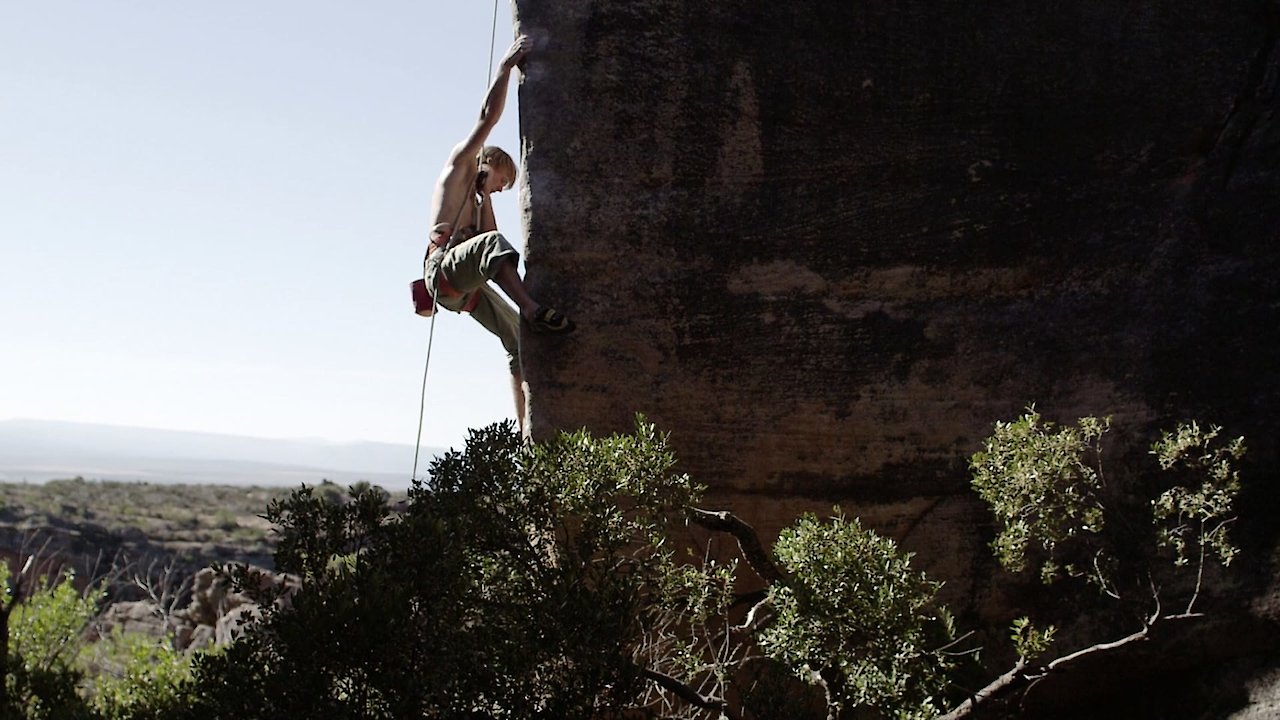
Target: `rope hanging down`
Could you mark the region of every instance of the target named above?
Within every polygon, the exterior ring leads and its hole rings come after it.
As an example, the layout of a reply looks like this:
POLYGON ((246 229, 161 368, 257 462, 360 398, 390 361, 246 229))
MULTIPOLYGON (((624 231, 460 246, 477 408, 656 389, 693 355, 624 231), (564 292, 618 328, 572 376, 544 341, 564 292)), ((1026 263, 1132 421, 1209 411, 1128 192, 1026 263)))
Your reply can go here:
MULTIPOLYGON (((421 444, 421 436, 424 422, 427 379, 430 361, 436 317, 438 313, 432 313, 430 321, 427 348, 422 379, 420 398, 420 405, 411 483, 416 480, 416 475, 419 463, 421 444)), ((493 57, 495 49, 498 8, 498 0, 494 0, 488 67, 484 83, 486 87, 492 74, 493 57)), ((430 287, 433 306, 437 306, 436 287, 430 287)))

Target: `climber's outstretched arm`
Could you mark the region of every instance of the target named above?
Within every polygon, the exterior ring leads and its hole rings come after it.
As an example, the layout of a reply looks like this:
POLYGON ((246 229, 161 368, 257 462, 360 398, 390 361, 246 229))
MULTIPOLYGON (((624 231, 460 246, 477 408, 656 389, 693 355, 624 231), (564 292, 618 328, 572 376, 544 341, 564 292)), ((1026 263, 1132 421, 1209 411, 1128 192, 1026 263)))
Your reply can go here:
POLYGON ((455 163, 474 158, 480 150, 500 118, 505 106, 511 72, 530 50, 532 43, 527 36, 522 35, 515 40, 504 56, 487 94, 476 125, 466 139, 455 148, 451 160, 455 163))
POLYGON ((434 227, 430 240, 434 244, 440 245, 458 228, 454 227, 475 189, 472 185, 477 168, 476 161, 478 154, 501 115, 505 105, 511 71, 528 53, 532 43, 526 36, 519 36, 504 56, 499 69, 486 96, 479 119, 467 138, 453 148, 436 182, 432 200, 432 220, 434 227))

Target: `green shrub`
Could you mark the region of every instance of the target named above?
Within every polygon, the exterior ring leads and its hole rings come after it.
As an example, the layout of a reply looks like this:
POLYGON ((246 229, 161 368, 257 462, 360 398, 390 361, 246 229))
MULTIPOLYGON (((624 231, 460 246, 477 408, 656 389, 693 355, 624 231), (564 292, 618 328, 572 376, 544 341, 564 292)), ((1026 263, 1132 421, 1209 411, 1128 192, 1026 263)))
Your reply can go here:
POLYGON ((83 594, 75 587, 73 573, 67 572, 57 579, 35 579, 30 571, 21 575, 22 583, 12 576, 6 564, 0 563, 0 583, 5 589, 4 606, 7 649, 4 698, 0 705, 7 717, 35 720, 73 720, 91 717, 91 712, 78 693, 77 687, 82 677, 77 662, 81 646, 81 634, 95 614, 103 595, 99 588, 83 594))
POLYGON ((904 719, 933 717, 954 661, 943 651, 955 639, 950 615, 935 600, 940 585, 910 567, 910 554, 902 553, 893 541, 864 528, 856 518, 846 519, 838 510, 834 519, 824 522, 809 514, 782 532, 773 550, 792 578, 788 584, 775 584, 770 591, 776 618, 759 638, 765 652, 792 668, 800 679, 823 685, 834 710, 847 707, 881 708, 885 715, 904 719))
MULTIPOLYGON (((678 523, 695 490, 686 476, 673 475, 664 437, 642 424, 635 435, 597 439, 580 432, 539 447, 524 445, 509 424, 472 432, 464 450, 449 452, 432 463, 430 484, 415 485, 405 513, 394 516, 380 487, 355 486, 350 501, 337 505, 307 486, 269 508, 266 516, 281 527, 275 566, 305 580, 286 606, 273 606, 268 592, 264 618, 221 656, 200 658, 195 671, 199 693, 190 717, 288 717, 377 718, 427 717, 596 718, 627 708, 642 684, 631 651, 644 630, 638 616, 646 588, 665 564, 662 541, 670 524, 678 523)), ((258 585, 247 567, 237 577, 247 589, 258 585)))
POLYGON ((92 654, 95 673, 89 689, 91 707, 102 720, 160 720, 174 716, 188 703, 187 695, 194 689, 190 686, 191 660, 181 652, 174 649, 171 640, 135 633, 124 633, 118 628, 86 651, 92 654))
POLYGON ((1059 546, 1066 542, 1102 532, 1105 522, 1101 492, 1104 482, 1099 463, 1101 438, 1110 428, 1110 418, 1082 417, 1076 426, 1057 428, 1053 422, 1043 422, 1033 407, 1014 422, 997 422, 982 451, 971 457, 972 487, 990 508, 1000 526, 992 545, 997 560, 1007 569, 1018 573, 1038 558, 1037 568, 1043 580, 1054 581, 1064 571, 1071 576, 1084 574, 1101 585, 1105 581, 1089 567, 1061 561, 1059 546))

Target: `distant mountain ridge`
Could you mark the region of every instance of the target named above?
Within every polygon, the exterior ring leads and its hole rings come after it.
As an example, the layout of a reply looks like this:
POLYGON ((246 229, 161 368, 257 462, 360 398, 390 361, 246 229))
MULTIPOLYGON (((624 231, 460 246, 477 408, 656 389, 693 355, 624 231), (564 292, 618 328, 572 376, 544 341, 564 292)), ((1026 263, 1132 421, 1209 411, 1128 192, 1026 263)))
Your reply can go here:
MULTIPOLYGON (((51 479, 82 476, 87 479, 202 484, 276 485, 320 482, 323 478, 342 484, 364 480, 389 488, 407 487, 412 473, 414 446, 373 442, 342 443, 307 439, 270 439, 222 434, 43 420, 17 419, 0 421, 0 482, 41 482, 51 479)), ((432 456, 442 452, 441 448, 423 447, 419 463, 420 474, 432 456)))

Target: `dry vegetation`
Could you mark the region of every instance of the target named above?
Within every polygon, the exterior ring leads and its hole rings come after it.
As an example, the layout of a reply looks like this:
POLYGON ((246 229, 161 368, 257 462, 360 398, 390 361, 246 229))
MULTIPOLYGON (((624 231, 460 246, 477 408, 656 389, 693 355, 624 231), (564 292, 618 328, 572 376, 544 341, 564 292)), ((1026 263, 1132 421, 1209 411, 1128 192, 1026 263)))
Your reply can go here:
MULTIPOLYGON (((273 499, 287 496, 292 487, 266 487, 100 482, 79 478, 41 483, 0 484, 0 551, 11 556, 43 547, 45 554, 55 553, 84 568, 101 558, 173 558, 182 566, 196 569, 214 562, 243 561, 270 567, 273 538, 272 527, 261 515, 273 499)), ((340 502, 346 489, 325 481, 317 490, 340 502)))

